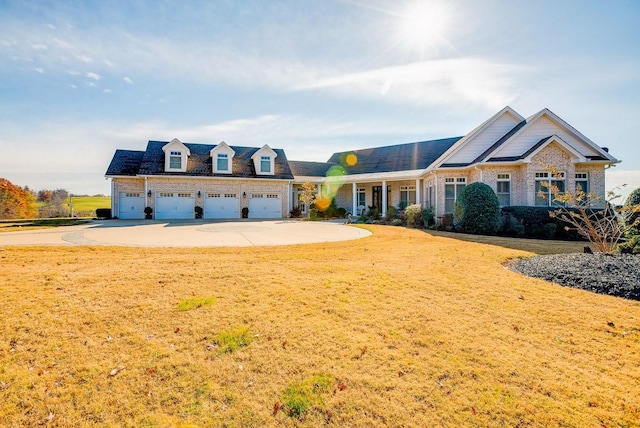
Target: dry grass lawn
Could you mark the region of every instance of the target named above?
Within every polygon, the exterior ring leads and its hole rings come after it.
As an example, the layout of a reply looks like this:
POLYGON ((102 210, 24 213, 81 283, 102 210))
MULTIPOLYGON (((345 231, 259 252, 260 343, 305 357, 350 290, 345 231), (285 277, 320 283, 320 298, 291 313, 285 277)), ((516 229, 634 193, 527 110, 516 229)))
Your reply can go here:
POLYGON ((531 255, 518 250, 438 236, 415 230, 371 226, 374 236, 349 242, 269 248, 219 249, 153 249, 77 247, 0 249, 0 426, 121 426, 144 427, 189 426, 328 426, 631 427, 640 425, 640 303, 566 288, 520 275, 501 267, 506 258, 531 255))

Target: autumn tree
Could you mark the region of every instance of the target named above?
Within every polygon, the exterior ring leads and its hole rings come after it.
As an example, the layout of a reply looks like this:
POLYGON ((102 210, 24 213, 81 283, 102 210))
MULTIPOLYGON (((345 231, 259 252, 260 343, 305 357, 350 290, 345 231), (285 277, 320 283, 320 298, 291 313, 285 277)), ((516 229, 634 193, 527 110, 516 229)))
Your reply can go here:
POLYGON ((300 201, 307 206, 307 217, 311 216, 310 215, 310 206, 315 200, 316 194, 316 190, 317 190, 315 185, 309 182, 304 182, 301 187, 300 201))
POLYGON ((0 178, 0 219, 14 219, 35 218, 38 212, 35 198, 29 190, 23 189, 15 185, 5 178, 0 178))

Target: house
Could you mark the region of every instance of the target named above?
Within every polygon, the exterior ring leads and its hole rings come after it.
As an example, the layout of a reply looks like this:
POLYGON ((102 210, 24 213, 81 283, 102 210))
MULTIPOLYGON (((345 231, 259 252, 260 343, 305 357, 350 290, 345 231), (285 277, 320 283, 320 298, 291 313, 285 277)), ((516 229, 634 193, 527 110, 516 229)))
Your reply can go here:
POLYGON ((204 218, 240 218, 241 208, 248 207, 250 218, 285 218, 295 205, 307 210, 300 201, 300 186, 305 182, 317 184, 319 198, 332 201, 349 212, 359 214, 371 207, 378 208, 384 216, 388 207, 418 203, 425 207, 432 207, 437 216, 452 212, 456 198, 467 184, 478 181, 488 184, 496 193, 501 205, 549 206, 553 201, 543 183, 550 181, 561 190, 575 191, 577 187, 605 198, 605 170, 619 161, 547 108, 525 119, 510 107, 506 107, 464 136, 334 153, 326 162, 288 161, 283 151, 266 145, 261 148, 236 147, 221 143, 217 145, 187 144, 175 139, 170 142, 149 141, 145 151, 117 150, 106 174, 112 181, 112 210, 120 218, 142 218, 144 206, 153 207, 156 218, 193 218, 194 206, 204 207, 204 218), (551 176, 548 169, 552 164, 562 176, 551 176))

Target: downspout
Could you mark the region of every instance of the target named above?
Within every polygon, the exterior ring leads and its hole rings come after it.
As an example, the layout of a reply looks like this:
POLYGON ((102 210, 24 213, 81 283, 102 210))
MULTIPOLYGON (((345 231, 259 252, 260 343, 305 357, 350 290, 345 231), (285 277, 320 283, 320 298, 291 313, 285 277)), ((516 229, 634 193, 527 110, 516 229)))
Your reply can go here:
POLYGON ((435 187, 434 194, 434 204, 436 219, 437 219, 439 211, 438 210, 438 200, 439 202, 438 193, 438 178, 437 173, 434 172, 434 189, 435 187))
POLYGON ((145 187, 144 190, 145 203, 145 207, 147 207, 149 206, 148 199, 148 178, 146 175, 144 178, 145 187))

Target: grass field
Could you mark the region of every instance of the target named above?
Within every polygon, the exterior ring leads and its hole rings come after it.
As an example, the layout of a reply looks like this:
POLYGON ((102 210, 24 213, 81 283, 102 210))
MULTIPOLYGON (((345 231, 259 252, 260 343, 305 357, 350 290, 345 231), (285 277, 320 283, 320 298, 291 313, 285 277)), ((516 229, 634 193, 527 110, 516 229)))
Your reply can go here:
MULTIPOLYGON (((95 211, 99 208, 111 208, 111 197, 107 196, 74 196, 70 198, 73 203, 74 216, 79 217, 95 217, 95 211)), ((63 205, 65 211, 65 215, 69 215, 69 204, 69 199, 67 199, 63 205)), ((49 204, 40 202, 38 204, 40 211, 49 204)))
POLYGON ((187 426, 322 426, 635 427, 640 425, 640 303, 562 287, 513 273, 501 265, 507 258, 531 255, 519 250, 399 228, 370 226, 373 237, 348 242, 271 248, 195 249, 166 249, 63 247, 0 249, 0 420, 1 426, 123 426, 146 427, 187 426))

